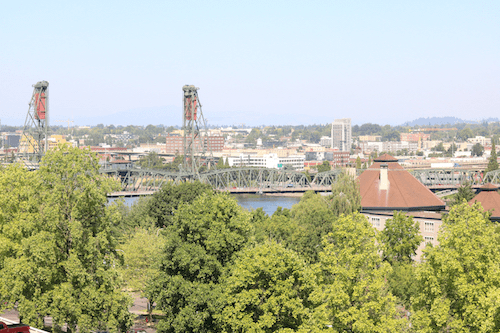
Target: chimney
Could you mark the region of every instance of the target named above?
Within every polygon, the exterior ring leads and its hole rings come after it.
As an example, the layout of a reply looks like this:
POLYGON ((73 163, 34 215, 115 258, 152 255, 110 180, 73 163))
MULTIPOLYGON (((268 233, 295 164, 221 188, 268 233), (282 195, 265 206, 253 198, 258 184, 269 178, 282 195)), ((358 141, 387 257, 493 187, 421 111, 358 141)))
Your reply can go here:
POLYGON ((388 164, 382 164, 381 163, 380 168, 379 190, 387 190, 389 189, 388 170, 388 164))

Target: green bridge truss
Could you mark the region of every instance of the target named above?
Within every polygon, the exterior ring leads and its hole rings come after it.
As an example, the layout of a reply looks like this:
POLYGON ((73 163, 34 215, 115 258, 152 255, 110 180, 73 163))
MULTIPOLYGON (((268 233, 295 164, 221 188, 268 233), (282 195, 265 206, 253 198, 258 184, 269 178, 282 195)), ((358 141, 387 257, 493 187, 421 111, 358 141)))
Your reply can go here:
MULTIPOLYGON (((188 173, 170 172, 159 170, 133 169, 109 169, 101 170, 101 173, 106 174, 120 181, 123 191, 155 191, 168 181, 177 184, 182 182, 199 180, 204 183, 209 184, 215 189, 226 190, 237 188, 278 188, 291 187, 303 189, 311 188, 311 189, 330 186, 335 183, 342 171, 337 169, 310 175, 297 171, 246 167, 248 168, 233 168, 214 170, 202 173, 198 176, 188 173)), ((414 176, 425 186, 459 186, 467 182, 473 185, 481 185, 487 183, 500 184, 500 170, 490 172, 485 175, 483 171, 475 170, 449 169, 427 169, 409 171, 414 176)), ((358 170, 359 175, 364 170, 358 170)))
POLYGON ((210 184, 213 188, 222 190, 236 188, 274 188, 287 187, 306 188, 330 186, 335 182, 342 171, 337 169, 326 172, 318 173, 309 177, 305 174, 301 172, 286 170, 259 168, 232 168, 210 171, 202 173, 198 176, 189 173, 169 172, 158 170, 134 169, 104 169, 100 172, 120 181, 121 185, 123 191, 152 191, 157 189, 167 182, 171 182, 175 184, 186 181, 192 181, 199 180, 203 183, 210 184))

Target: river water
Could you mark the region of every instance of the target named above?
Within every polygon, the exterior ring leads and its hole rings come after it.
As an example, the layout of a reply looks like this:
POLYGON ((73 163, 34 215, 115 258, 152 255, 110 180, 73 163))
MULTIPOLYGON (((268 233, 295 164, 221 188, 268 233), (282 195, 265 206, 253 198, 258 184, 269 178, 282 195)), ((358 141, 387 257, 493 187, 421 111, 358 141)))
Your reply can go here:
MULTIPOLYGON (((300 201, 300 197, 271 196, 259 195, 248 195, 236 194, 238 195, 231 195, 236 198, 240 206, 249 210, 260 208, 269 215, 271 215, 275 212, 278 207, 284 208, 291 209, 292 206, 300 201)), ((136 197, 125 197, 124 200, 126 205, 130 206, 139 199, 136 197)), ((110 199, 111 202, 115 199, 110 199)))

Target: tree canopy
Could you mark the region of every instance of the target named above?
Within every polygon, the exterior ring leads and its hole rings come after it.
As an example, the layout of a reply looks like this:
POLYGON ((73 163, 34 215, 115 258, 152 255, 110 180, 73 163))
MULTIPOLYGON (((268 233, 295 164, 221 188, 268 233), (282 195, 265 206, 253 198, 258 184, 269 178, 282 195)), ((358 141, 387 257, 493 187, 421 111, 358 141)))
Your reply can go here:
POLYGON ((331 170, 331 166, 329 162, 329 161, 324 160, 322 164, 318 165, 317 168, 318 172, 324 172, 329 171, 331 170))
POLYGON ((393 214, 393 218, 386 220, 384 230, 380 231, 379 237, 383 258, 391 263, 410 263, 416 254, 417 249, 423 240, 422 236, 420 234, 420 227, 418 222, 414 221, 412 216, 406 216, 405 213, 395 211, 393 214))
POLYGON ((419 292, 416 296, 413 304, 415 311, 413 321, 415 329, 420 332, 500 332, 500 304, 498 300, 500 296, 499 288, 500 284, 500 247, 493 223, 489 221, 489 214, 484 212, 478 203, 470 207, 466 202, 453 207, 444 219, 439 238, 440 246, 425 249, 424 260, 418 267, 416 276, 419 292))
POLYGON ((159 323, 158 332, 183 332, 190 331, 197 332, 218 331, 214 315, 219 312, 222 292, 219 282, 222 274, 237 252, 243 248, 249 241, 252 230, 250 222, 250 214, 242 209, 228 194, 204 192, 191 203, 181 203, 171 223, 167 225, 163 233, 165 237, 165 245, 160 255, 159 272, 155 279, 151 281, 146 293, 149 299, 157 303, 157 307, 167 316, 159 323))
POLYGON ((330 206, 335 216, 339 216, 342 214, 349 214, 361 210, 361 197, 359 187, 359 182, 355 178, 351 176, 346 173, 341 173, 338 177, 337 181, 332 185, 332 193, 330 197, 330 206))
POLYGON ((395 300, 388 290, 385 280, 391 270, 389 264, 382 262, 377 250, 375 232, 364 216, 358 213, 346 216, 342 215, 336 222, 331 233, 324 237, 323 252, 320 253, 320 266, 319 285, 312 295, 312 299, 320 305, 315 309, 314 320, 314 326, 325 329, 330 325, 335 332, 399 332, 402 324, 396 315, 395 300))
POLYGON ((476 143, 472 148, 471 150, 471 154, 474 156, 478 156, 478 157, 482 156, 484 152, 484 148, 480 143, 476 143))
POLYGON ((156 227, 161 228, 165 227, 171 224, 175 213, 181 203, 189 203, 196 199, 199 196, 206 192, 214 192, 211 186, 207 184, 203 184, 198 181, 194 182, 184 182, 178 185, 174 185, 170 182, 162 186, 162 188, 153 194, 152 198, 148 202, 149 210, 148 208, 149 214, 155 221, 156 227))
POLYGON ((313 305, 309 299, 310 294, 314 290, 316 279, 313 272, 295 252, 273 242, 266 242, 255 247, 244 250, 237 258, 223 282, 224 298, 223 310, 218 318, 226 332, 277 332, 285 329, 296 330, 309 320, 313 305))
POLYGON ((88 332, 95 329, 126 330, 131 326, 131 316, 127 310, 131 300, 118 290, 119 284, 114 263, 121 261, 116 252, 116 244, 110 230, 118 216, 108 210, 106 194, 114 188, 113 181, 100 176, 97 156, 89 151, 63 145, 46 153, 40 164, 40 171, 30 172, 15 164, 0 174, 0 245, 0 299, 4 300, 3 307, 12 307, 16 302, 22 320, 34 326, 43 327, 44 316, 51 316, 55 330, 66 324, 68 332, 88 332))

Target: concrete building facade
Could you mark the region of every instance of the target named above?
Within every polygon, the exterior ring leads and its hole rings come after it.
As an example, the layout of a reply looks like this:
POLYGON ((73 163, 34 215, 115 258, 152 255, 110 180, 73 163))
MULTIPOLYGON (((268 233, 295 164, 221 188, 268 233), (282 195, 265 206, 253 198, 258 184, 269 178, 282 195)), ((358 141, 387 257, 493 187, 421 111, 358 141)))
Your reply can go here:
POLYGON ((352 135, 351 118, 344 118, 342 119, 337 119, 332 123, 331 134, 331 148, 337 148, 341 151, 350 152, 351 147, 352 143, 352 135))
POLYGON ((241 154, 238 156, 231 156, 227 157, 230 166, 241 167, 254 167, 269 168, 280 169, 285 167, 285 165, 289 165, 295 170, 303 170, 304 168, 305 156, 303 155, 280 157, 276 154, 271 154, 261 155, 241 154))

